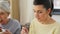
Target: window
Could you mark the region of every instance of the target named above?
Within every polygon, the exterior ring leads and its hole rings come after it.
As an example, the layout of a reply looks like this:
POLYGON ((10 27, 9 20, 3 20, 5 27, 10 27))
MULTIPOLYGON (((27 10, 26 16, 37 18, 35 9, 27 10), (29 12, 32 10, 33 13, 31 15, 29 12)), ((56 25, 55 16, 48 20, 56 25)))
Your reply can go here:
POLYGON ((55 0, 53 1, 54 7, 54 9, 52 13, 54 15, 60 15, 60 0, 55 0))

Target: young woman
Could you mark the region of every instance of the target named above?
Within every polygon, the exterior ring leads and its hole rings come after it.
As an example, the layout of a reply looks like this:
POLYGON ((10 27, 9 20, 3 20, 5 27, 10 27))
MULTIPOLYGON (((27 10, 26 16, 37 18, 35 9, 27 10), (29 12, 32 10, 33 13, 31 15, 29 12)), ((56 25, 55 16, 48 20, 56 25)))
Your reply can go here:
POLYGON ((29 34, 60 34, 60 24, 50 17, 52 16, 51 13, 53 10, 53 6, 52 2, 49 1, 51 0, 34 0, 34 9, 33 7, 35 17, 33 21, 31 22, 29 34))

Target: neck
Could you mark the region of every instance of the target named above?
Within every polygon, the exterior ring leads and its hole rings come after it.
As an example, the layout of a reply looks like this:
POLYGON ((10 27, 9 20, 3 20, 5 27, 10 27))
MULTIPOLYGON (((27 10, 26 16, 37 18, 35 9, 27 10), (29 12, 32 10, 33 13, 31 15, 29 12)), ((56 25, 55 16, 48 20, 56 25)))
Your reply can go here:
POLYGON ((51 17, 49 17, 43 21, 40 22, 43 24, 51 24, 55 23, 55 19, 54 21, 51 17))

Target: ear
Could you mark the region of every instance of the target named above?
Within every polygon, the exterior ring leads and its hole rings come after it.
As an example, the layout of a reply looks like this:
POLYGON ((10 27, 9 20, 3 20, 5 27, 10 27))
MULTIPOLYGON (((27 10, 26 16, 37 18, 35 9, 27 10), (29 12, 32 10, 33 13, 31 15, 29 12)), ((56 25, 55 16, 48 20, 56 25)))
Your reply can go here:
POLYGON ((51 8, 50 7, 47 11, 49 15, 51 11, 51 8))

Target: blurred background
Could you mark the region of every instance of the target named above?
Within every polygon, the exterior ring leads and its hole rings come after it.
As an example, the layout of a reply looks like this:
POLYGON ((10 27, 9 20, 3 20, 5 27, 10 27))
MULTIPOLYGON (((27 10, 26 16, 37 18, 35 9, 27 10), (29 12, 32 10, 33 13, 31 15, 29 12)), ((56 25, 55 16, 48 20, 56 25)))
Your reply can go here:
MULTIPOLYGON (((6 0, 4 1, 9 1, 11 8, 10 6, 11 10, 11 13, 9 17, 12 18, 14 18, 18 20, 18 22, 19 20, 22 25, 28 23, 30 23, 34 16, 33 11, 33 0, 6 0)), ((60 0, 53 0, 54 6, 54 10, 52 14, 53 14, 52 18, 59 22, 60 22, 60 0)))

